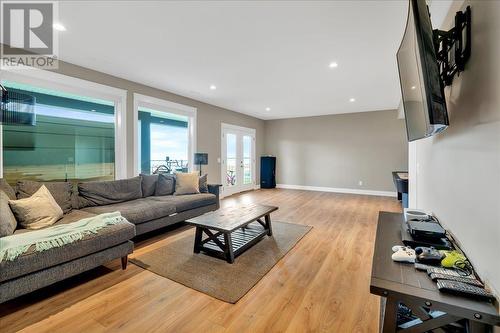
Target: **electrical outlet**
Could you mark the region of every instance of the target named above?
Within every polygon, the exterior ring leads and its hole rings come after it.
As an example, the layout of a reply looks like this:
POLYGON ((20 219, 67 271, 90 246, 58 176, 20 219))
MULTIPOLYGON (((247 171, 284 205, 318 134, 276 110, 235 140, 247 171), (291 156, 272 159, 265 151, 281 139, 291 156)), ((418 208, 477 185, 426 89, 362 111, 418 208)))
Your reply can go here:
POLYGON ((359 180, 358 183, 359 186, 363 186, 363 181, 359 180))

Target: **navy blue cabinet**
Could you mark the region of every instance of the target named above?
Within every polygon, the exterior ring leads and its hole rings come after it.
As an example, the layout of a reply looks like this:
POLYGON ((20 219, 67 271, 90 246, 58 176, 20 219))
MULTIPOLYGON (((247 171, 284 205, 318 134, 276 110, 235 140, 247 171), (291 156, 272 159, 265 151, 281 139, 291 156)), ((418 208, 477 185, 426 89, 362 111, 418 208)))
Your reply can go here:
POLYGON ((260 179, 261 184, 261 188, 276 188, 276 157, 272 156, 261 156, 261 166, 260 170, 261 174, 260 179))

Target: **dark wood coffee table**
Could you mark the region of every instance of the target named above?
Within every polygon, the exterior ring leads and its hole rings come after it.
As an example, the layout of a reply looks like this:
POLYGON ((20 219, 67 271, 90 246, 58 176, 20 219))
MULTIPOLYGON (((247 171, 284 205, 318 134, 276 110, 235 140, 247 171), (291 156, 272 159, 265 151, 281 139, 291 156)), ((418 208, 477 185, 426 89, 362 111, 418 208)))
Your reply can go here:
POLYGON ((207 254, 224 259, 229 263, 233 263, 236 257, 255 244, 266 235, 272 236, 272 230, 270 214, 278 209, 278 207, 254 204, 252 205, 245 205, 223 208, 186 221, 186 223, 196 227, 194 247, 194 253, 199 253, 202 251, 207 254))

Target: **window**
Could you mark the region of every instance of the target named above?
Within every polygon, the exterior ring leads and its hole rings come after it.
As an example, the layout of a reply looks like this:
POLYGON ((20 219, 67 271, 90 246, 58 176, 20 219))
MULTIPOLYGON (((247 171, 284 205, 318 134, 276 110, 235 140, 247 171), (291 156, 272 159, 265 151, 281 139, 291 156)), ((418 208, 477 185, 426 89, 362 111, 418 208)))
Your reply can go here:
POLYGON ((113 101, 96 99, 9 81, 2 81, 7 89, 35 96, 36 100, 35 110, 36 116, 36 126, 3 125, 2 138, 3 170, 3 176, 9 183, 14 184, 17 180, 26 179, 44 181, 74 181, 99 180, 115 180, 115 106, 113 101))
POLYGON ((134 150, 136 165, 135 174, 171 173, 193 171, 193 157, 196 150, 196 108, 159 99, 139 94, 134 94, 135 131, 134 150))
POLYGON ((144 174, 181 172, 187 172, 188 168, 189 132, 188 131, 188 117, 165 112, 157 111, 141 107, 138 110, 139 121, 138 132, 138 148, 140 160, 140 171, 144 174))

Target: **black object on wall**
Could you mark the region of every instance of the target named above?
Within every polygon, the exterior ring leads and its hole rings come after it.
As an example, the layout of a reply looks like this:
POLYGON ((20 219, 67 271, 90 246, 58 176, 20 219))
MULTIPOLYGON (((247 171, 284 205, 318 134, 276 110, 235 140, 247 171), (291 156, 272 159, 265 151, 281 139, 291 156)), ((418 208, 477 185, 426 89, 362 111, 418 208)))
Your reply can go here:
POLYGON ((276 170, 276 157, 272 156, 262 156, 261 159, 261 188, 276 188, 276 176, 275 178, 276 170))

